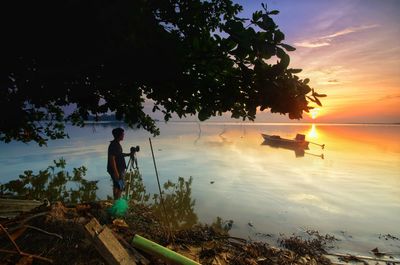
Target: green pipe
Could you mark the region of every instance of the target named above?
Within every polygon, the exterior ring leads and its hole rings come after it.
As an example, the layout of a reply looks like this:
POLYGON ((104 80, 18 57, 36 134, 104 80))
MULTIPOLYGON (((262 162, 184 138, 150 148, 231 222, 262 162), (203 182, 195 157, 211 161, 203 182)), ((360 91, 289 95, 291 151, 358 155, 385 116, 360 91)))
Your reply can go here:
POLYGON ((156 243, 138 235, 135 235, 132 241, 133 246, 149 254, 154 255, 164 260, 166 260, 174 264, 185 265, 200 265, 200 264, 186 257, 171 250, 156 243))

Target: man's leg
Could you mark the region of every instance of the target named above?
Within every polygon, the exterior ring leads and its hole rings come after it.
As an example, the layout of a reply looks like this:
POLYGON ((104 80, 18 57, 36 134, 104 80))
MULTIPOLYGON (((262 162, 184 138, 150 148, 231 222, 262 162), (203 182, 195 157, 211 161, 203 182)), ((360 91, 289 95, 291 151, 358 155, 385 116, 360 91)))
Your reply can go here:
MULTIPOLYGON (((112 174, 111 176, 113 183, 113 192, 114 200, 116 200, 120 198, 123 190, 124 188, 124 181, 122 177, 122 180, 116 180, 112 174)), ((121 171, 120 176, 123 176, 124 173, 122 172, 121 171)))
POLYGON ((117 200, 118 198, 118 190, 114 185, 113 190, 113 196, 114 200, 117 200))
POLYGON ((119 185, 118 181, 116 181, 114 177, 111 175, 112 180, 113 184, 113 194, 114 200, 116 200, 120 198, 121 196, 121 190, 119 189, 119 185))
POLYGON ((120 198, 121 196, 122 191, 117 187, 114 187, 113 190, 114 200, 116 200, 120 198))

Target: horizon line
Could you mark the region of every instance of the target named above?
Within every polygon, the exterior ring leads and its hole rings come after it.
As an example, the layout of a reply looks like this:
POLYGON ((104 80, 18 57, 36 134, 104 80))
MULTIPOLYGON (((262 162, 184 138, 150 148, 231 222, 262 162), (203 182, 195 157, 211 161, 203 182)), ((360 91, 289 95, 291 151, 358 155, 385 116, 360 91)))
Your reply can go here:
MULTIPOLYGON (((254 126, 261 125, 400 125, 400 122, 264 122, 242 121, 207 121, 185 120, 172 120, 166 121, 160 120, 156 120, 156 123, 196 123, 196 124, 201 123, 215 124, 236 125, 256 125, 254 126)), ((103 121, 96 121, 89 120, 85 121, 86 124, 107 123, 124 123, 124 121, 115 120, 103 121)))

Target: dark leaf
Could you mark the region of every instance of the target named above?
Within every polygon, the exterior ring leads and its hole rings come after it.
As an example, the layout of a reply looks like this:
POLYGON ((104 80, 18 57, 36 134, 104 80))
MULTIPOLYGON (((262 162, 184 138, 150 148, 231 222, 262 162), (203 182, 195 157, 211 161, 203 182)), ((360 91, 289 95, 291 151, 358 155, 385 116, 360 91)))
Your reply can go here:
POLYGON ((274 36, 274 41, 275 43, 279 43, 284 40, 285 36, 279 29, 275 31, 274 36))
POLYGON ((262 6, 265 11, 267 11, 267 3, 261 3, 262 6))
POLYGON ((319 94, 315 92, 314 91, 313 96, 318 97, 327 97, 327 95, 325 94, 319 94))
POLYGON ((262 16, 263 18, 262 22, 257 23, 258 26, 264 30, 268 31, 270 30, 274 30, 276 27, 276 25, 272 18, 271 18, 267 15, 265 14, 262 16))
POLYGON ((283 49, 279 48, 277 48, 277 54, 278 58, 282 58, 281 59, 287 55, 285 51, 283 49))
POLYGON ((314 102, 318 104, 320 106, 322 106, 322 104, 318 98, 316 97, 314 97, 315 102, 314 100, 314 102))
POLYGON ((286 44, 280 43, 281 44, 277 44, 279 45, 286 49, 288 51, 294 51, 297 49, 291 46, 286 44))
POLYGON ((279 14, 279 11, 277 10, 273 10, 267 13, 270 15, 275 15, 279 14))
POLYGON ((279 65, 282 69, 286 69, 288 66, 290 62, 290 58, 282 49, 278 48, 277 49, 277 54, 280 59, 281 59, 279 63, 279 65))
POLYGON ((303 70, 301 69, 295 69, 292 68, 288 69, 289 72, 293 74, 299 73, 303 70))
POLYGON ((310 101, 315 102, 316 102, 314 98, 307 96, 306 96, 310 101))
POLYGON ((198 117, 200 121, 204 121, 208 119, 210 116, 210 115, 207 110, 203 109, 201 109, 198 114, 198 117))
POLYGON ((252 18, 253 22, 258 22, 258 20, 262 17, 262 13, 261 11, 257 11, 252 14, 252 18))

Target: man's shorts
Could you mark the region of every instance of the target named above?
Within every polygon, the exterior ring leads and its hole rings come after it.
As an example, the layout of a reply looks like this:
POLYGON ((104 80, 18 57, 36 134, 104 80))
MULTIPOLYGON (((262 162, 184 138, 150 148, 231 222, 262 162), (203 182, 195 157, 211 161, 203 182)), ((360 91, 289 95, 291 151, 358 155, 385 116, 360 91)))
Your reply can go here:
MULTIPOLYGON (((113 187, 120 190, 124 190, 125 184, 124 180, 122 179, 116 180, 112 174, 111 176, 113 183, 113 187)), ((120 176, 122 175, 121 173, 120 176)))

